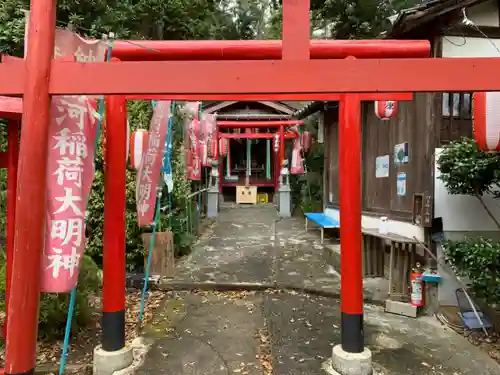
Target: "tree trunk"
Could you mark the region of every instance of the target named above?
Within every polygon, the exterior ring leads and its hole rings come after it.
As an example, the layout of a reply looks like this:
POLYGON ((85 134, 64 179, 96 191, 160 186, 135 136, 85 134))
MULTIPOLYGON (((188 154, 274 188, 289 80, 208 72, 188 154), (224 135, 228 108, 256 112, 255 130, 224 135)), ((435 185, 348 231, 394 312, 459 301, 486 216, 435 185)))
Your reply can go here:
POLYGON ((500 222, 498 221, 490 210, 485 203, 482 197, 478 194, 476 194, 476 197, 484 208, 487 213, 493 221, 498 229, 500 230, 500 222))

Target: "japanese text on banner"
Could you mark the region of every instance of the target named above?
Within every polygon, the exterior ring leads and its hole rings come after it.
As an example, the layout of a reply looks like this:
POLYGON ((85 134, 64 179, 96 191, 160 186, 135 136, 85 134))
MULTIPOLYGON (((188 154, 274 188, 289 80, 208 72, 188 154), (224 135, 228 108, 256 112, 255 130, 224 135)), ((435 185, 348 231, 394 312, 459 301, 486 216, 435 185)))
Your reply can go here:
POLYGON ((139 226, 143 226, 152 224, 154 217, 156 198, 158 185, 160 181, 163 158, 165 150, 165 142, 167 134, 169 117, 170 117, 170 101, 158 101, 155 107, 150 125, 148 146, 142 160, 137 176, 136 200, 139 226))
MULTIPOLYGON (((47 194, 47 213, 45 246, 42 267, 42 292, 67 293, 77 284, 79 265, 85 249, 85 218, 86 206, 94 176, 94 144, 98 119, 96 102, 93 98, 82 96, 58 96, 52 98, 52 117, 49 129, 49 154, 47 178, 48 189, 47 194)), ((78 61, 88 62, 93 61, 104 61, 106 46, 102 43, 87 43, 73 32, 58 29, 56 33, 55 57, 75 55, 78 61)))

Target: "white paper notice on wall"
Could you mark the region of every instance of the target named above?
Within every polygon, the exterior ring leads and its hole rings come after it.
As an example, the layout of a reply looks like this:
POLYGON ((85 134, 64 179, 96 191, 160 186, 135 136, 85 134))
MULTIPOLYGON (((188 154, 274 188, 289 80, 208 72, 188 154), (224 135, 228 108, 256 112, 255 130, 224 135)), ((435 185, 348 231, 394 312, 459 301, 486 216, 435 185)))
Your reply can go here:
POLYGON ((389 177, 389 165, 390 159, 389 155, 383 155, 385 156, 380 156, 376 158, 376 169, 375 174, 376 172, 376 178, 384 178, 389 177))
POLYGON ((333 202, 333 193, 330 192, 329 195, 329 202, 333 202))
POLYGON ((406 196, 406 183, 407 177, 405 172, 401 172, 397 174, 397 195, 400 196, 406 196))

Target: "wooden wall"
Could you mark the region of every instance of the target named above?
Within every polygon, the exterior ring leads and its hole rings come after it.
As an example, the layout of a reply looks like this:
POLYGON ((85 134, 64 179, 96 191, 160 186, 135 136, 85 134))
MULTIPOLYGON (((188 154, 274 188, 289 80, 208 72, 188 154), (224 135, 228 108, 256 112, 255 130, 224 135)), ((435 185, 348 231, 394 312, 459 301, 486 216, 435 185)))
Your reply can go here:
POLYGON ((334 109, 328 109, 325 113, 324 124, 325 122, 325 148, 324 153, 325 157, 324 178, 324 202, 328 205, 333 205, 337 206, 339 202, 339 190, 338 179, 339 175, 338 166, 338 110, 334 109))
MULTIPOLYGON (((398 220, 411 221, 413 205, 413 193, 420 193, 433 194, 434 149, 439 145, 440 117, 436 113, 437 105, 441 98, 440 94, 433 94, 421 93, 416 95, 413 102, 398 102, 398 113, 396 117, 388 121, 381 121, 375 115, 373 102, 362 103, 362 206, 364 214, 383 216, 398 220), (408 143, 408 163, 398 165, 394 164, 394 149, 396 145, 402 143, 408 143), (389 155, 389 176, 376 178, 376 157, 389 155), (402 172, 406 173, 406 194, 402 196, 397 195, 397 175, 402 172)), ((338 187, 338 131, 337 114, 332 111, 325 116, 327 148, 325 152, 325 183, 325 201, 328 205, 337 206, 339 202, 338 187)))

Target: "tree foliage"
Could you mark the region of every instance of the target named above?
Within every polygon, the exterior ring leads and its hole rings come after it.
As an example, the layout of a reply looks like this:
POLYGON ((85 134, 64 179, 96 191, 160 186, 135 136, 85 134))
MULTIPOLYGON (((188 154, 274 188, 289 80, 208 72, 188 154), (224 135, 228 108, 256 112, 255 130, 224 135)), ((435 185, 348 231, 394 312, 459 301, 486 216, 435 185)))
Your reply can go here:
POLYGON ((440 177, 449 193, 464 195, 481 196, 487 193, 493 193, 500 180, 500 156, 496 153, 487 153, 480 150, 473 139, 464 137, 457 141, 452 142, 444 148, 438 159, 440 177))
POLYGON ((472 283, 472 287, 476 296, 490 303, 500 303, 500 242, 490 239, 480 237, 478 238, 467 238, 462 241, 448 241, 443 244, 443 247, 447 261, 453 265, 458 275, 468 278, 472 283))
POLYGON ((440 180, 442 180, 447 190, 450 194, 475 196, 479 201, 487 213, 500 230, 500 223, 490 210, 483 200, 483 194, 493 194, 497 199, 500 195, 499 187, 500 179, 500 156, 496 153, 487 153, 479 149, 476 143, 473 139, 465 137, 451 143, 445 147, 438 160, 438 166, 440 173, 440 180))
MULTIPOLYGON (((439 156, 438 165, 440 177, 449 193, 457 195, 470 195, 476 197, 490 217, 500 230, 500 224, 483 200, 483 194, 492 194, 498 198, 498 185, 500 181, 500 158, 498 153, 487 153, 480 150, 474 140, 466 137, 448 144, 439 156)), ((499 274, 500 260, 500 242, 486 238, 478 237, 476 238, 467 238, 462 241, 447 241, 443 245, 447 261, 452 265, 460 276, 465 276, 471 280, 473 289, 477 296, 493 303, 500 303, 500 278, 499 274)))
MULTIPOLYGON (((263 17, 262 8, 256 0, 250 1, 243 7, 242 2, 205 0, 119 0, 58 0, 57 5, 57 27, 70 26, 83 37, 98 38, 104 33, 114 32, 118 39, 169 39, 173 40, 200 39, 252 39, 261 28, 260 21, 263 17)), ((88 206, 88 224, 91 230, 87 243, 87 252, 81 268, 75 324, 84 325, 90 317, 89 303, 90 297, 98 292, 100 282, 96 265, 102 262, 104 174, 102 162, 102 149, 99 148, 96 161, 96 174, 88 206)), ((186 225, 193 213, 187 198, 191 191, 190 182, 185 179, 184 154, 182 143, 182 121, 179 117, 174 128, 176 134, 173 163, 175 186, 171 207, 164 210, 161 220, 161 228, 172 228, 179 253, 185 252, 193 241, 186 225)), ((5 0, 0 2, 0 54, 23 56, 25 22, 25 11, 29 9, 29 0, 5 0)), ((128 168, 126 197, 127 243, 127 264, 130 269, 141 267, 144 261, 144 252, 140 235, 143 231, 138 227, 135 204, 135 172, 128 168)), ((68 295, 47 294, 42 296, 40 318, 40 335, 44 336, 61 334, 64 327, 68 304, 68 295)), ((131 102, 127 108, 132 129, 148 128, 151 115, 150 102, 131 102)), ((5 199, 6 175, 5 170, 0 170, 0 225, 5 228, 5 199)), ((4 291, 5 258, 0 264, 0 293, 4 291)), ((4 123, 0 130, 0 147, 6 147, 6 127, 4 123)), ((164 200, 162 206, 168 207, 169 203, 164 200)))
POLYGON ((328 30, 328 37, 336 39, 357 39, 377 37, 382 31, 386 30, 389 25, 388 17, 393 15, 401 10, 412 6, 420 2, 419 0, 311 0, 312 25, 321 26, 328 30))

